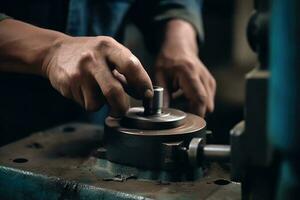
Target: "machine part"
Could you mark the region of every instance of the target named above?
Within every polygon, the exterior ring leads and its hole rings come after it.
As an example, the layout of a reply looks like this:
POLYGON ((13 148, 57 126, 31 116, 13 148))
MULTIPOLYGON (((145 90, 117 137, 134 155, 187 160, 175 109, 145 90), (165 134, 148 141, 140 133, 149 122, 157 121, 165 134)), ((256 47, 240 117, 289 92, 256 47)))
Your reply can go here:
POLYGON ((121 123, 124 127, 125 127, 148 130, 158 130, 175 128, 184 124, 187 114, 179 110, 174 109, 170 108, 162 108, 160 114, 150 115, 145 115, 144 112, 144 108, 140 107, 133 107, 128 110, 124 118, 122 118, 121 123))
POLYGON ((103 132, 102 127, 93 125, 73 123, 74 124, 67 124, 45 131, 39 132, 21 140, 7 145, 0 148, 0 195, 1 199, 21 200, 52 199, 83 199, 88 200, 95 199, 110 200, 115 199, 126 200, 155 199, 159 200, 172 199, 206 200, 223 199, 239 200, 241 197, 240 184, 227 181, 229 177, 229 172, 224 168, 215 163, 211 164, 204 177, 196 181, 190 182, 172 182, 166 181, 164 172, 158 170, 156 176, 152 171, 148 171, 116 164, 93 156, 93 151, 102 144, 103 132))
POLYGON ((162 113, 163 101, 163 88, 158 86, 154 86, 153 89, 154 94, 153 98, 147 99, 146 98, 143 102, 143 107, 145 108, 144 112, 144 115, 148 116, 149 115, 157 115, 162 113))
POLYGON ((152 100, 146 99, 144 101, 145 108, 140 107, 130 108, 123 119, 117 119, 109 117, 105 120, 105 146, 106 150, 105 158, 112 162, 145 169, 154 170, 166 170, 173 173, 176 180, 178 176, 184 177, 186 173, 196 171, 199 166, 193 166, 189 165, 188 158, 185 149, 188 149, 189 142, 194 138, 201 138, 205 141, 205 133, 206 123, 203 118, 189 113, 185 113, 179 110, 168 108, 162 108, 163 96, 163 88, 159 87, 154 87, 154 95, 152 100))
POLYGON ((249 20, 247 28, 247 36, 248 42, 253 51, 254 51, 258 54, 258 58, 261 65, 260 64, 261 69, 267 69, 269 60, 268 57, 269 51, 268 53, 269 41, 269 17, 267 1, 261 1, 255 4, 260 6, 253 12, 249 20))
POLYGON ((191 165, 197 167, 195 166, 199 166, 199 161, 198 156, 199 158, 199 152, 202 146, 204 145, 205 141, 204 142, 203 138, 193 138, 190 143, 189 146, 188 150, 187 150, 189 161, 191 165))
POLYGON ((212 145, 204 145, 203 148, 203 160, 208 161, 228 161, 226 162, 230 161, 231 149, 229 145, 216 145, 210 144, 212 145))
POLYGON ((280 156, 279 161, 279 173, 277 178, 278 184, 276 190, 276 200, 291 199, 298 199, 300 187, 300 172, 299 167, 300 147, 299 143, 300 139, 299 131, 300 127, 300 109, 299 105, 300 99, 300 89, 299 85, 300 75, 300 47, 299 49, 300 40, 299 36, 300 32, 300 22, 299 24, 300 15, 299 11, 300 7, 300 0, 273 0, 272 2, 270 34, 270 61, 271 77, 269 87, 270 94, 268 112, 268 136, 271 144, 280 156))
POLYGON ((241 121, 241 122, 234 126, 234 127, 230 132, 231 155, 231 180, 237 182, 241 182, 243 179, 245 175, 245 167, 246 163, 247 155, 245 151, 244 146, 241 142, 247 142, 243 140, 243 136, 245 133, 245 121, 241 121))
MULTIPOLYGON (((276 41, 280 43, 284 39, 277 37, 279 32, 274 33, 269 27, 269 21, 275 21, 269 19, 270 14, 269 10, 272 1, 264 0, 255 0, 255 9, 254 13, 250 19, 248 26, 248 40, 251 47, 257 54, 259 61, 259 66, 246 75, 245 121, 237 124, 231 132, 232 166, 232 180, 237 181, 241 181, 242 185, 242 199, 246 200, 255 199, 261 199, 268 200, 275 199, 274 195, 276 192, 276 185, 278 173, 276 157, 274 151, 267 134, 268 112, 275 108, 269 109, 269 81, 270 77, 269 68, 269 51, 270 53, 269 43, 270 33, 276 35, 276 41)), ((283 73, 287 71, 288 63, 283 64, 277 60, 275 64, 282 67, 282 71, 277 76, 284 79, 277 79, 275 85, 277 90, 284 92, 288 89, 281 87, 282 83, 286 83, 288 76, 283 73)), ((282 112, 273 114, 278 120, 274 126, 275 130, 283 130, 284 138, 289 138, 285 129, 280 129, 280 124, 285 120, 289 121, 292 119, 284 116, 282 112)), ((278 31, 283 33, 287 33, 286 29, 291 24, 285 19, 278 20, 287 27, 280 27, 278 31)), ((288 55, 289 47, 280 47, 275 57, 279 59, 284 48, 284 55, 288 55)), ((279 98, 286 99, 290 95, 282 94, 272 98, 277 101, 279 98)), ((289 103, 279 103, 275 109, 277 109, 281 106, 285 109, 289 103)), ((286 36, 286 39, 294 44, 299 44, 292 40, 290 36, 286 36)), ((285 58, 286 62, 292 60, 285 58)), ((280 14, 276 14, 276 17, 280 17, 280 14)), ((288 8, 284 6, 279 8, 288 8)), ((290 10, 284 13, 290 13, 290 10)), ((284 144, 285 147, 289 146, 284 144)))
POLYGON ((226 162, 230 161, 231 150, 229 145, 221 145, 205 144, 205 140, 202 138, 193 138, 190 143, 187 152, 188 158, 191 166, 198 167, 196 166, 201 166, 202 162, 207 161, 221 161, 226 162))
POLYGON ((163 104, 163 87, 154 86, 154 94, 153 98, 149 99, 144 99, 143 102, 144 107, 134 107, 129 109, 126 114, 121 121, 122 126, 129 128, 132 128, 146 130, 158 130, 175 128, 180 126, 185 123, 186 113, 182 112, 182 111, 170 108, 162 108, 163 104))
POLYGON ((163 153, 163 150, 166 143, 175 143, 180 150, 184 147, 188 147, 189 143, 194 137, 205 138, 205 134, 206 122, 201 118, 192 114, 187 114, 187 116, 184 124, 176 128, 157 130, 146 130, 126 128, 122 126, 119 119, 108 117, 105 122, 105 147, 107 151, 106 154, 107 159, 113 162, 148 169, 166 169, 176 168, 185 171, 188 163, 185 162, 187 158, 183 159, 175 156, 172 162, 173 168, 169 164, 167 168, 165 163, 166 159, 163 153))
POLYGON ((250 199, 262 199, 269 200, 274 199, 274 195, 276 180, 276 166, 273 166, 274 153, 267 137, 267 119, 268 97, 269 71, 267 70, 268 66, 254 69, 246 75, 246 88, 245 111, 245 122, 237 125, 234 128, 231 132, 232 166, 232 180, 237 181, 241 181, 242 185, 242 189, 243 199, 247 200, 250 199))
POLYGON ((246 75, 246 91, 245 114, 245 132, 242 136, 244 141, 242 148, 245 148, 244 152, 246 153, 247 161, 248 165, 255 166, 265 167, 269 166, 272 160, 272 150, 267 138, 267 109, 268 95, 269 71, 265 70, 258 69, 254 69, 246 75))

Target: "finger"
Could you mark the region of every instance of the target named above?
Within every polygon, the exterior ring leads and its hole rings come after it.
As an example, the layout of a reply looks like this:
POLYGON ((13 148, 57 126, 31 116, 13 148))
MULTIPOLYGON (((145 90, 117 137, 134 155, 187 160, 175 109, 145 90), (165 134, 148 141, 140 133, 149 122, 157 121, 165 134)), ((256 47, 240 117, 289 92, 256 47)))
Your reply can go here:
MULTIPOLYGON (((78 69, 80 69, 70 77, 72 77, 72 82, 71 86, 72 90, 72 94, 76 101, 83 107, 88 111, 95 111, 99 109, 100 107, 100 102, 98 102, 98 101, 101 96, 97 90, 97 83, 94 78, 91 74, 87 69, 96 66, 96 60, 93 53, 91 52, 86 52, 81 55, 78 65, 78 69)), ((102 97, 102 104, 104 103, 104 99, 102 97)))
POLYGON ((206 102, 207 110, 208 112, 212 112, 213 110, 214 104, 212 92, 208 84, 208 82, 207 78, 204 78, 202 74, 199 78, 200 79, 203 86, 205 90, 207 95, 206 98, 206 102))
POLYGON ((203 74, 200 75, 201 82, 203 83, 203 87, 204 86, 207 93, 207 109, 209 112, 213 112, 214 108, 214 103, 215 89, 216 91, 214 80, 209 71, 204 66, 203 74))
POLYGON ((84 100, 84 106, 87 111, 96 111, 100 109, 103 105, 105 102, 103 94, 101 94, 101 92, 100 88, 94 79, 89 79, 88 81, 84 81, 82 85, 81 84, 81 89, 84 100))
POLYGON ((207 108, 208 112, 212 112, 214 109, 214 95, 212 90, 209 85, 209 83, 207 79, 203 79, 203 77, 200 77, 200 78, 205 89, 207 94, 207 108))
POLYGON ((169 107, 170 101, 170 94, 168 88, 168 84, 163 72, 161 71, 157 71, 155 75, 155 79, 156 85, 164 88, 163 95, 163 103, 164 107, 169 107))
POLYGON ((203 117, 205 115, 207 103, 207 94, 205 89, 202 83, 199 78, 191 75, 185 75, 187 76, 182 76, 180 80, 179 81, 180 86, 182 89, 186 98, 190 101, 189 103, 191 112, 203 117))
POLYGON ((172 93, 172 99, 176 99, 179 98, 184 95, 183 90, 179 88, 179 89, 172 93))
POLYGON ((126 79, 124 75, 120 73, 115 69, 112 71, 114 77, 122 83, 123 87, 127 87, 128 84, 126 79))
POLYGON ((120 45, 119 46, 115 48, 111 48, 111 49, 107 54, 107 60, 109 64, 110 64, 117 69, 119 73, 123 74, 126 78, 128 85, 128 91, 132 96, 136 98, 141 99, 145 97, 150 99, 153 95, 153 87, 150 78, 138 59, 126 48, 120 45))
POLYGON ((195 102, 190 102, 189 105, 189 111, 192 113, 202 117, 205 117, 206 111, 206 105, 204 103, 200 103, 199 101, 195 102))
POLYGON ((180 88, 178 84, 179 84, 178 81, 179 77, 178 75, 173 78, 172 91, 172 95, 171 93, 172 100, 179 98, 182 96, 183 96, 183 92, 181 88, 180 88))
POLYGON ((105 63, 100 63, 99 61, 99 65, 102 65, 102 67, 98 67, 98 70, 94 72, 94 77, 96 80, 111 109, 110 115, 114 117, 119 117, 124 115, 128 109, 129 107, 129 101, 127 96, 120 82, 116 79, 114 77, 108 66, 105 65, 105 63))
POLYGON ((80 82, 82 81, 78 80, 75 80, 77 81, 72 81, 72 83, 70 87, 71 87, 71 91, 73 100, 74 100, 83 107, 84 107, 84 100, 81 88, 80 82))

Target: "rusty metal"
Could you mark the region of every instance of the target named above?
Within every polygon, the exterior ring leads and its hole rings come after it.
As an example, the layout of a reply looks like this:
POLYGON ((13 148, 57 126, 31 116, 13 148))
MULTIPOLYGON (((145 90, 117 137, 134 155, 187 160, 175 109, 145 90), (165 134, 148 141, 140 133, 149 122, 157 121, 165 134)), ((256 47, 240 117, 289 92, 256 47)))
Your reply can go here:
MULTIPOLYGON (((240 189, 240 185, 229 181, 229 174, 228 170, 213 162, 209 168, 204 169, 204 177, 198 180, 194 181, 172 182, 160 180, 149 180, 147 176, 147 171, 142 172, 139 170, 134 171, 131 169, 125 170, 124 166, 115 167, 112 171, 112 163, 108 161, 105 162, 94 155, 95 150, 102 147, 103 135, 103 131, 102 127, 85 124, 67 124, 50 130, 39 132, 19 141, 0 148, 0 195, 1 199, 105 199, 124 199, 128 200, 135 199, 162 199, 166 200, 175 199, 204 200, 211 199, 229 199, 236 200, 241 198, 240 189)), ((102 149, 98 153, 103 154, 102 149)))

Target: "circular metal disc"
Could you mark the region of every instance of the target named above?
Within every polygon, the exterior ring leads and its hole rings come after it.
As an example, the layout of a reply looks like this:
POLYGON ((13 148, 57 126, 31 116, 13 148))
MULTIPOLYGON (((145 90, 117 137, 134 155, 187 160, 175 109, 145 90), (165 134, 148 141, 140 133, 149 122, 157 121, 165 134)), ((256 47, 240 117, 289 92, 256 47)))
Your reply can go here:
POLYGON ((206 125, 206 123, 204 119, 198 116, 189 113, 185 113, 185 117, 182 121, 181 125, 177 127, 169 129, 155 130, 143 129, 139 129, 127 128, 121 125, 119 119, 117 119, 109 117, 106 119, 106 125, 111 128, 115 129, 118 132, 131 135, 142 136, 171 136, 190 134, 192 133, 201 131, 205 129, 206 125))
POLYGON ((183 112, 182 111, 170 108, 164 108, 162 109, 162 113, 153 115, 145 115, 144 112, 144 108, 142 107, 134 107, 129 109, 125 116, 121 121, 122 126, 127 127, 141 129, 145 129, 158 130, 174 128, 183 125, 185 119, 187 115, 183 112))

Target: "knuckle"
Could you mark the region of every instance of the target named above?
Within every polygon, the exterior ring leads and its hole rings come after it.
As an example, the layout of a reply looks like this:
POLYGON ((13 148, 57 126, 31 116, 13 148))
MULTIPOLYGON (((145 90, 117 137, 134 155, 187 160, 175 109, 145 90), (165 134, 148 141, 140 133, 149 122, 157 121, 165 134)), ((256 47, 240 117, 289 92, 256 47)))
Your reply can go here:
POLYGON ((86 61, 90 61, 94 60, 95 56, 95 53, 93 51, 89 50, 82 52, 80 56, 79 61, 84 61, 82 62, 86 61))
POLYGON ((188 73, 188 76, 187 76, 189 80, 191 83, 192 84, 193 84, 197 83, 199 78, 197 74, 195 73, 188 73))
POLYGON ((186 68, 184 69, 187 69, 189 71, 194 72, 196 68, 195 66, 197 65, 192 61, 190 60, 184 60, 182 65, 186 68))
POLYGON ((116 40, 111 37, 105 36, 99 36, 97 37, 98 39, 98 44, 97 46, 101 49, 105 49, 113 47, 116 42, 116 40))
POLYGON ((194 95, 195 99, 194 98, 195 102, 199 102, 203 103, 207 102, 207 99, 208 97, 206 93, 199 91, 195 91, 195 97, 194 95))
POLYGON ((95 64, 96 62, 96 57, 95 52, 91 51, 86 51, 81 54, 79 59, 78 66, 79 71, 84 71, 90 68, 91 67, 97 65, 95 64))
POLYGON ((129 68, 138 68, 140 64, 139 60, 133 55, 131 54, 127 60, 125 64, 126 67, 129 68))
POLYGON ((193 61, 187 60, 183 60, 185 61, 181 61, 179 65, 177 65, 175 69, 181 73, 185 74, 189 76, 197 74, 197 70, 196 65, 193 61))

